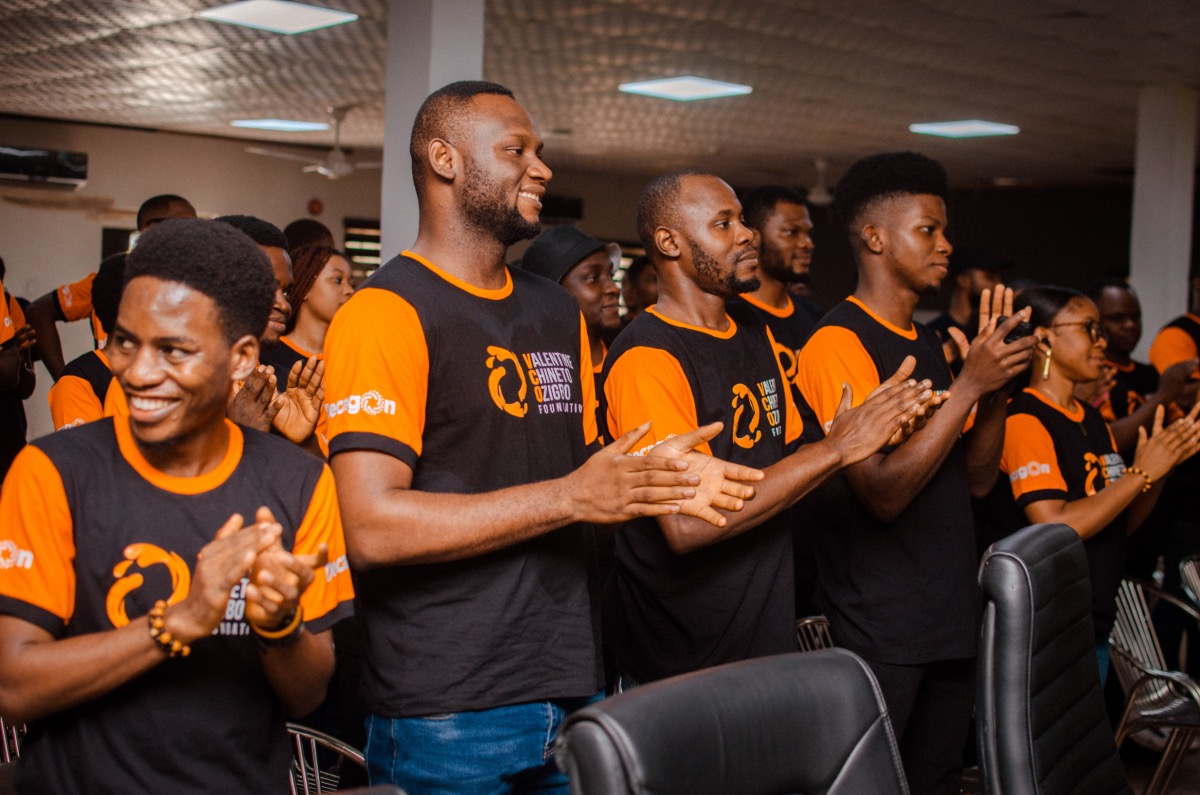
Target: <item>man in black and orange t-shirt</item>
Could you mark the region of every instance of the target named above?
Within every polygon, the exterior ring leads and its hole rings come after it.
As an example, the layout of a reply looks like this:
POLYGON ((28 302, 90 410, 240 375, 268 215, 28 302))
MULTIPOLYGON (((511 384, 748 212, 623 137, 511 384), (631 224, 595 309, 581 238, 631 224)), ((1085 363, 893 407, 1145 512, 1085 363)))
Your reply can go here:
MULTIPOLYGON (((95 346, 100 349, 107 335, 93 310, 92 301, 92 286, 97 273, 93 272, 78 281, 64 284, 31 303, 27 312, 30 324, 36 329, 38 335, 37 350, 48 371, 56 381, 61 375, 65 364, 56 322, 72 322, 86 318, 90 319, 95 346)), ((162 221, 177 218, 196 218, 196 211, 186 199, 173 194, 164 194, 148 198, 139 208, 136 218, 137 232, 143 233, 162 221)))
POLYGON ((791 522, 785 509, 835 471, 878 450, 918 408, 929 384, 903 384, 884 390, 861 409, 841 415, 826 439, 795 449, 803 426, 777 358, 771 331, 750 307, 726 306, 726 299, 757 288, 758 257, 751 230, 741 223, 741 207, 732 189, 714 175, 675 173, 656 178, 643 190, 638 213, 639 232, 658 275, 659 301, 629 324, 614 344, 605 373, 604 399, 609 427, 615 437, 638 429, 642 418, 651 418, 652 428, 634 444, 641 451, 712 422, 723 422, 723 430, 706 445, 714 457, 766 470, 755 499, 718 527, 684 516, 637 519, 621 529, 617 537, 617 663, 625 686, 734 661, 795 650, 791 522))
POLYGON ((416 116, 410 145, 420 212, 419 236, 411 248, 378 270, 336 314, 325 341, 329 375, 326 397, 330 447, 368 641, 366 682, 371 713, 366 753, 371 783, 394 782, 415 792, 472 790, 566 792, 567 782, 552 760, 553 739, 564 713, 596 697, 602 684, 589 570, 594 566, 593 524, 704 507, 723 489, 745 497, 747 489, 723 482, 724 469, 707 460, 715 482, 679 471, 679 458, 701 435, 680 439, 670 456, 625 456, 639 431, 592 454, 596 433, 590 347, 578 306, 568 293, 543 278, 504 265, 507 247, 534 234, 550 169, 541 161, 541 137, 527 113, 501 85, 472 81, 451 84, 429 95, 416 116))
MULTIPOLYGON (((780 366, 798 404, 801 400, 796 375, 796 365, 800 350, 823 313, 817 305, 805 298, 791 295, 789 287, 796 284, 807 284, 814 249, 812 218, 801 194, 794 189, 781 185, 765 185, 751 190, 742 199, 744 223, 757 233, 759 257, 759 289, 732 299, 729 303, 748 305, 766 323, 772 334, 780 366)), ((797 615, 803 617, 819 613, 812 599, 816 584, 816 562, 813 554, 811 533, 805 533, 795 517, 793 540, 797 615)), ((809 420, 810 442, 823 436, 809 420)))
MULTIPOLYGON (((800 353, 799 376, 802 393, 822 426, 832 420, 845 382, 859 396, 867 394, 907 356, 916 358, 915 377, 931 380, 934 389, 948 395, 930 420, 902 444, 858 463, 810 497, 806 506, 818 534, 819 603, 830 620, 835 641, 867 659, 881 684, 913 792, 956 792, 974 696, 973 675, 980 614, 971 496, 984 496, 995 482, 1003 437, 1006 400, 997 391, 1028 366, 1034 336, 1006 345, 1004 338, 1020 320, 1014 316, 993 331, 989 323, 970 346, 958 330, 951 331, 966 359, 954 386, 938 336, 912 319, 920 295, 937 288, 946 275, 951 247, 945 236, 947 179, 940 164, 913 152, 877 155, 854 164, 835 190, 838 213, 847 227, 857 262, 858 286, 852 296, 828 312, 800 353), (973 410, 974 429, 962 435, 973 410)), ((992 301, 983 322, 1001 313, 1003 302, 992 301)))
POLYGON ((105 419, 35 440, 17 457, 0 499, 0 710, 7 719, 30 723, 16 775, 20 792, 79 792, 95 790, 149 793, 267 792, 283 790, 292 757, 283 719, 308 713, 322 698, 334 663, 330 626, 351 611, 352 594, 331 471, 321 462, 285 442, 227 421, 224 410, 232 385, 254 366, 273 291, 269 267, 252 242, 238 231, 209 221, 177 220, 147 233, 128 261, 128 282, 109 348, 114 373, 129 398, 130 416, 105 419))

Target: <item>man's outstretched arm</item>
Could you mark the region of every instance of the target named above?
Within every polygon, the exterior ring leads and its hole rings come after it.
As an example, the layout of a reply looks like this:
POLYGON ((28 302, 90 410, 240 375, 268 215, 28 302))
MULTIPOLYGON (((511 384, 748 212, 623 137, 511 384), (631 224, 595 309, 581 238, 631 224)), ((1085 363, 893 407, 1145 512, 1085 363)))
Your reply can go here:
MULTIPOLYGON (((573 522, 617 523, 641 516, 660 516, 680 512, 680 503, 696 497, 702 478, 688 471, 688 462, 679 457, 626 455, 634 443, 645 434, 648 424, 627 433, 589 458, 581 467, 561 478, 478 494, 431 493, 412 490, 412 468, 392 456, 369 450, 351 450, 334 455, 331 465, 336 479, 350 562, 358 568, 403 564, 443 562, 481 555, 546 533, 573 522)), ((743 482, 762 478, 757 470, 720 463, 723 485, 716 489, 726 497, 712 499, 731 507, 753 495, 753 488, 743 482)), ((718 424, 678 438, 687 447, 701 444, 720 428, 718 424)))

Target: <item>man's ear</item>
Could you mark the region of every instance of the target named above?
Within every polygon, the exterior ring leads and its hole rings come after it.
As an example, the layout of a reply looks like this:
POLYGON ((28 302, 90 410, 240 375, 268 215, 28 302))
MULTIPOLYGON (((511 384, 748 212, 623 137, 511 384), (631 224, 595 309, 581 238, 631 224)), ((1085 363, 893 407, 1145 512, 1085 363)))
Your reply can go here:
POLYGON ((231 375, 234 381, 240 382, 247 379, 259 362, 260 343, 258 339, 252 335, 245 335, 233 343, 230 354, 231 358, 231 375))
POLYGON ((435 138, 430 141, 428 152, 428 157, 431 170, 439 176, 446 180, 451 181, 456 177, 460 166, 460 159, 456 147, 442 139, 435 138))
POLYGON ((681 257, 681 252, 677 236, 673 229, 661 226, 656 228, 652 238, 656 249, 666 258, 675 259, 681 257))
POLYGON ((887 241, 886 230, 874 224, 864 224, 860 231, 860 241, 865 248, 874 254, 881 254, 887 241))

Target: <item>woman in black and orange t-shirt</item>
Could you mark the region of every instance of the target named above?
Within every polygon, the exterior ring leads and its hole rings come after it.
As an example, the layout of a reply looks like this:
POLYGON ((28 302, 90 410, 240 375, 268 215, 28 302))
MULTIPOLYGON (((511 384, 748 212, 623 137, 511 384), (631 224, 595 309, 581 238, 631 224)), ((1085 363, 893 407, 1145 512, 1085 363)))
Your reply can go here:
POLYGON ((1075 385, 1098 378, 1103 363, 1106 343, 1096 306, 1083 294, 1063 288, 1038 286, 1021 293, 1013 308, 1032 307, 1031 321, 1040 339, 1027 388, 1013 398, 1009 406, 1001 468, 1009 477, 1016 502, 1030 523, 1058 522, 1072 527, 1084 539, 1091 581, 1094 630, 1102 681, 1108 668, 1108 638, 1115 616, 1115 599, 1124 565, 1125 536, 1137 528, 1157 499, 1163 479, 1175 465, 1200 449, 1200 430, 1195 411, 1163 430, 1161 408, 1157 414, 1151 436, 1142 429, 1131 466, 1126 467, 1107 425, 1097 409, 1073 399, 1075 385))

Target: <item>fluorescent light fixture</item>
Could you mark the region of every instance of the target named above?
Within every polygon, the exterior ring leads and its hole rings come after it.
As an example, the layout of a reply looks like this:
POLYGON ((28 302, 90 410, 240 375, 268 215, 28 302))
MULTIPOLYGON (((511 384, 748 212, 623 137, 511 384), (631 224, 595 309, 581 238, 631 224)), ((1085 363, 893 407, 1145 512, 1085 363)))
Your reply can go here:
POLYGON ((321 131, 329 129, 328 123, 277 119, 246 119, 232 121, 231 126, 242 128, 288 132, 300 132, 321 131))
POLYGON ((677 77, 620 84, 619 91, 679 101, 689 101, 747 94, 753 92, 750 86, 731 83, 688 75, 677 77))
POLYGON ((910 132, 949 138, 962 138, 1007 135, 1015 135, 1021 131, 1018 126, 979 120, 961 120, 954 121, 913 124, 909 126, 910 132))
POLYGON ((282 0, 245 0, 199 12, 196 16, 206 20, 243 26, 285 34, 298 34, 354 21, 358 18, 356 14, 282 0))

